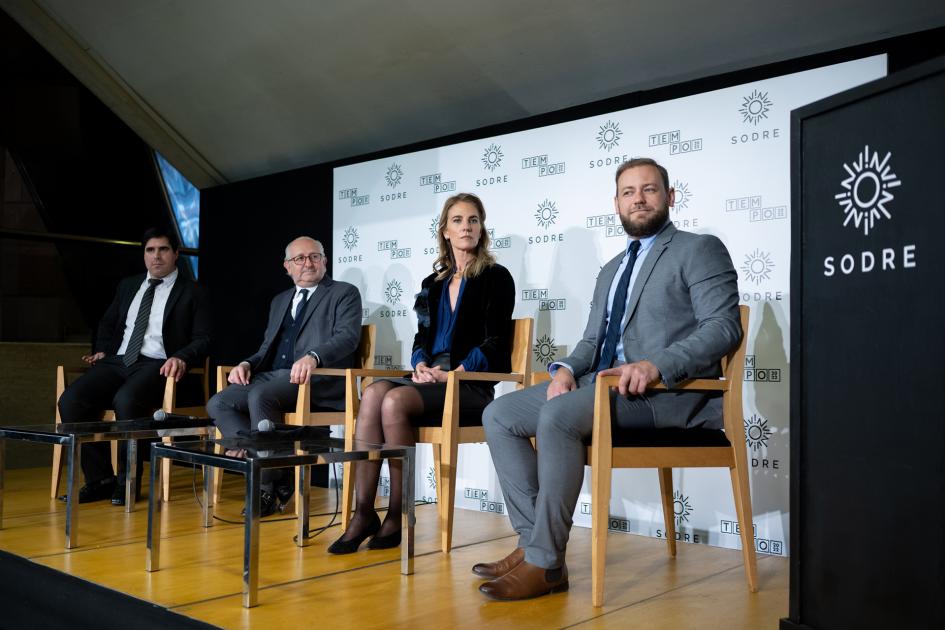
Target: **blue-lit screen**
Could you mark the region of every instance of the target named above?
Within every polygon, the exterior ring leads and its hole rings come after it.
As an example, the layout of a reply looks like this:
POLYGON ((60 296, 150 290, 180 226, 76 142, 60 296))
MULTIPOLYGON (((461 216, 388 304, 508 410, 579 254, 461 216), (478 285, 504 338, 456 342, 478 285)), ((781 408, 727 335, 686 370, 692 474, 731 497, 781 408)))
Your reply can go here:
MULTIPOLYGON (((177 224, 183 247, 199 249, 200 191, 168 162, 163 157, 159 152, 155 151, 156 159, 175 220, 177 224)), ((185 256, 191 266, 195 279, 198 274, 198 262, 196 256, 185 256)))

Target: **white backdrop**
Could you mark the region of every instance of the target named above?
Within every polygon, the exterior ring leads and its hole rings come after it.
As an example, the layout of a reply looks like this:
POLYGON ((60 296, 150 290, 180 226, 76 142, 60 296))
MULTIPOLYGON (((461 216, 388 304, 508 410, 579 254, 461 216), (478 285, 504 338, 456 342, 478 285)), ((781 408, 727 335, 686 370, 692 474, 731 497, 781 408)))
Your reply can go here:
MULTIPOLYGON (((717 235, 727 245, 739 275, 740 300, 751 307, 744 403, 757 550, 764 553, 787 555, 789 504, 789 432, 790 110, 885 75, 886 56, 878 56, 551 126, 337 168, 334 172, 334 231, 331 251, 335 277, 359 287, 364 303, 364 321, 378 325, 377 367, 408 368, 416 322, 412 307, 421 279, 430 273, 436 247, 433 229, 445 198, 456 192, 473 192, 483 198, 497 258, 515 277, 517 295, 514 316, 536 318, 533 358, 536 370, 567 354, 584 330, 595 277, 600 267, 625 247, 625 237, 613 209, 615 167, 630 157, 649 156, 666 166, 678 195, 671 217, 680 229, 717 235)), ((676 524, 679 540, 735 548, 739 546, 730 482, 725 469, 677 469, 674 474, 676 524)), ((662 537, 665 533, 655 470, 616 471, 610 509, 612 530, 662 537)), ((456 506, 505 514, 505 507, 486 444, 460 446, 456 506)), ((417 497, 435 500, 436 491, 429 445, 419 448, 417 497)), ((575 514, 575 525, 590 526, 589 471, 575 514)))

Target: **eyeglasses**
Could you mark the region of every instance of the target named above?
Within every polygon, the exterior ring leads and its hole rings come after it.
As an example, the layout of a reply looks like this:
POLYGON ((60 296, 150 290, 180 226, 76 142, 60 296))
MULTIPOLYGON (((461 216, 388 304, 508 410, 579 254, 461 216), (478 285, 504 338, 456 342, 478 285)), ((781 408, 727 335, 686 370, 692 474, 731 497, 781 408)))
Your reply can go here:
POLYGON ((325 257, 325 255, 320 253, 316 253, 308 255, 301 255, 285 260, 293 262, 296 266, 303 266, 307 260, 313 264, 317 264, 322 261, 325 257))

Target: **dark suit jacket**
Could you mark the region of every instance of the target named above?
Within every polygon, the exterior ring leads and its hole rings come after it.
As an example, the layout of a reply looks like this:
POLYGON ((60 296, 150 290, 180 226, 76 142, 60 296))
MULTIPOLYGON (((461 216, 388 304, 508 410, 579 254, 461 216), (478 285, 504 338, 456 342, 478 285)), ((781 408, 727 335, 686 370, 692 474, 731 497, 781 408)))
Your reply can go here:
MULTIPOLYGON (((319 367, 332 368, 357 367, 357 350, 360 342, 362 314, 361 296, 356 287, 346 282, 335 281, 326 275, 308 300, 296 340, 293 360, 298 360, 310 351, 314 351, 320 358, 319 367)), ((262 344, 256 353, 246 359, 250 363, 253 373, 272 365, 273 344, 295 293, 295 286, 276 295, 271 302, 269 317, 262 344)), ((311 380, 313 405, 344 409, 344 379, 336 377, 315 377, 311 380)))
MULTIPOLYGON (((512 328, 511 318, 514 308, 515 291, 512 276, 504 266, 494 264, 476 277, 467 279, 457 315, 450 352, 451 361, 455 367, 476 347, 487 357, 489 372, 510 372, 510 359, 512 328)), ((445 292, 449 280, 435 281, 435 272, 423 280, 415 307, 418 317, 418 331, 414 340, 413 351, 422 348, 431 356, 438 323, 438 316, 441 299, 449 299, 445 292)))
MULTIPOLYGON (((166 356, 180 358, 191 368, 202 363, 209 350, 211 325, 211 317, 209 303, 204 290, 197 284, 178 275, 165 306, 162 333, 166 356)), ((139 274, 123 279, 118 285, 115 297, 100 321, 93 352, 104 352, 108 355, 116 354, 122 343, 126 319, 132 301, 147 274, 139 274)))

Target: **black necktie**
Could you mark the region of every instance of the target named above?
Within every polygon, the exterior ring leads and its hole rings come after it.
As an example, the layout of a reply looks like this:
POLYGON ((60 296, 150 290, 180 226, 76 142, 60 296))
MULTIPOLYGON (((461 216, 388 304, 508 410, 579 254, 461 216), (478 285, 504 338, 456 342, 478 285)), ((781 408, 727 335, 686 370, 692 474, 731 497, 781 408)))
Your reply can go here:
POLYGON ((596 371, 610 368, 615 358, 616 347, 621 334, 622 322, 626 307, 630 279, 640 246, 640 240, 633 240, 629 246, 629 254, 627 264, 619 280, 612 305, 604 342, 600 354, 600 359, 596 371))
POLYGON ((141 301, 130 340, 123 356, 123 361, 126 366, 130 366, 138 359, 148 325, 152 305, 156 286, 162 283, 164 279, 148 278, 149 285, 144 294, 141 301))
POLYGON ((298 291, 300 299, 296 307, 295 312, 293 317, 296 321, 300 317, 305 307, 307 300, 308 293, 308 289, 303 288, 298 291))

